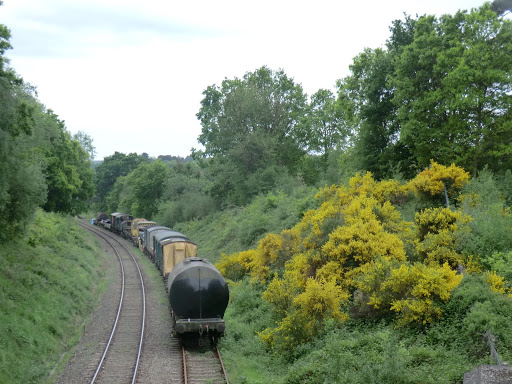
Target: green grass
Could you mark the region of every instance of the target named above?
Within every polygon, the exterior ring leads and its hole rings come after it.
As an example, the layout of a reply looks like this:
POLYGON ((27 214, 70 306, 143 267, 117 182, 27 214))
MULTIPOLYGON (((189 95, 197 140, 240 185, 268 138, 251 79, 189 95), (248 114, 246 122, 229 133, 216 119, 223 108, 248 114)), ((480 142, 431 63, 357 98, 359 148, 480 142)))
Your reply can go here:
POLYGON ((281 358, 266 350, 266 347, 257 334, 273 321, 268 305, 261 299, 261 290, 249 285, 248 281, 230 286, 230 303, 225 314, 226 328, 226 334, 219 344, 219 348, 222 354, 225 366, 231 383, 250 384, 280 383, 281 378, 285 365, 281 358))
POLYGON ((177 224, 175 229, 183 233, 198 245, 198 256, 207 258, 214 263, 218 261, 223 253, 227 255, 256 247, 260 239, 269 233, 279 233, 284 229, 291 228, 300 221, 304 212, 316 206, 317 202, 314 197, 318 190, 312 188, 298 187, 288 194, 281 191, 267 193, 254 199, 252 203, 242 208, 233 208, 211 214, 203 219, 177 224))
POLYGON ((66 361, 72 348, 78 341, 85 323, 98 303, 105 286, 104 266, 106 261, 104 254, 93 238, 77 226, 75 220, 57 215, 38 212, 35 221, 25 234, 0 247, 0 363, 0 383, 37 383, 54 382, 56 376, 66 361))
POLYGON ((303 344, 288 355, 277 355, 268 350, 256 333, 274 324, 270 309, 261 297, 262 287, 252 286, 247 279, 230 287, 231 299, 226 315, 227 334, 219 345, 232 384, 258 384, 262 383, 285 384, 314 384, 319 383, 374 384, 461 384, 465 373, 482 364, 494 364, 489 355, 489 349, 482 336, 487 329, 495 336, 497 349, 503 361, 511 361, 512 339, 507 315, 512 309, 512 300, 487 288, 481 276, 465 276, 463 283, 453 291, 453 299, 443 306, 444 318, 428 327, 399 327, 391 320, 351 320, 341 326, 335 326, 333 322, 328 322, 314 340, 303 344))

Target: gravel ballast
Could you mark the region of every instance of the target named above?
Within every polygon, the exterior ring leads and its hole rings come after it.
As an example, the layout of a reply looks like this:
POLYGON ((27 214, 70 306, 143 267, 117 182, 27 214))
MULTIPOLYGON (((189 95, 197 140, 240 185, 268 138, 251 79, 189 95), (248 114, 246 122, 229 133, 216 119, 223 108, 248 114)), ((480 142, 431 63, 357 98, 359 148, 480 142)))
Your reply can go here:
MULTIPOLYGON (((136 257, 145 283, 146 295, 146 314, 144 342, 141 354, 137 379, 137 383, 181 383, 181 362, 179 341, 171 336, 171 319, 169 305, 162 278, 155 269, 150 271, 146 269, 155 267, 142 255, 128 242, 119 238, 136 257)), ((84 332, 77 346, 73 349, 71 356, 58 377, 57 383, 61 384, 90 383, 91 375, 100 359, 111 331, 112 322, 117 310, 120 292, 120 269, 117 257, 111 248, 104 240, 100 239, 102 246, 108 257, 105 267, 107 282, 106 289, 96 310, 84 327, 84 332)))

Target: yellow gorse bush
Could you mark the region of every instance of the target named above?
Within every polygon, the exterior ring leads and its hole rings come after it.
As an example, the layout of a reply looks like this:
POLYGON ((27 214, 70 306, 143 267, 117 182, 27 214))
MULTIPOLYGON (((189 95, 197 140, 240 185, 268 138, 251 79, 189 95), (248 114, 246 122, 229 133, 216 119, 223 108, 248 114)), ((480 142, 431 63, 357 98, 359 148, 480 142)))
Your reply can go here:
MULTIPOLYGON (((283 312, 284 316, 276 328, 270 328, 266 329, 259 334, 263 341, 276 350, 284 350, 291 351, 299 344, 308 340, 317 333, 320 328, 323 321, 327 317, 340 321, 344 321, 348 319, 348 315, 340 311, 341 305, 348 299, 348 295, 334 280, 328 281, 311 277, 307 279, 304 291, 295 296, 291 302, 287 311, 283 312)), ((281 292, 280 286, 284 282, 276 279, 271 282, 264 296, 266 299, 275 304, 272 300, 277 297, 283 298, 283 296, 272 294, 275 288, 281 292)))
POLYGON ((448 300, 451 292, 461 281, 463 275, 457 274, 446 262, 443 266, 435 265, 427 265, 420 263, 408 264, 384 259, 380 259, 374 262, 366 264, 355 271, 354 286, 368 298, 368 302, 360 304, 371 306, 380 313, 392 311, 397 313, 397 324, 404 325, 414 323, 427 324, 440 317, 441 313, 438 304, 448 300))
POLYGON ((321 253, 326 260, 334 259, 340 262, 340 264, 351 268, 371 261, 377 256, 394 259, 405 260, 405 252, 403 242, 395 235, 384 231, 382 225, 376 219, 366 222, 356 223, 349 226, 339 227, 331 233, 327 242, 322 248, 321 253))
POLYGON ((507 293, 507 289, 506 285, 507 283, 502 276, 498 275, 495 271, 489 271, 491 272, 486 272, 485 275, 486 280, 489 285, 490 289, 495 292, 500 292, 498 293, 506 294, 507 293))
POLYGON ((339 320, 345 320, 348 318, 346 314, 340 312, 341 304, 345 302, 349 296, 347 292, 343 291, 341 287, 337 285, 334 279, 327 281, 323 279, 316 279, 311 277, 307 279, 305 290, 299 294, 293 299, 292 306, 298 309, 309 317, 321 321, 328 314, 333 318, 339 320))
POLYGON ((438 195, 444 191, 445 185, 449 193, 452 190, 460 190, 470 179, 469 173, 463 170, 463 169, 452 164, 448 167, 439 164, 432 160, 431 161, 430 167, 424 170, 408 184, 410 189, 417 193, 423 193, 431 195, 431 196, 438 195))
POLYGON ((402 265, 400 268, 392 270, 390 278, 382 284, 381 290, 385 291, 388 290, 399 294, 399 298, 392 300, 390 309, 398 313, 398 323, 404 325, 412 323, 420 323, 425 324, 430 323, 441 316, 441 312, 438 306, 436 306, 436 301, 448 301, 451 291, 459 284, 462 279, 462 275, 458 274, 446 263, 442 266, 428 266, 421 263, 416 263, 412 265, 402 265))
POLYGON ((290 350, 296 345, 313 337, 327 319, 343 322, 348 318, 348 305, 371 308, 373 314, 396 313, 397 324, 403 325, 413 323, 428 324, 441 316, 440 303, 449 299, 450 293, 463 279, 452 268, 463 260, 457 252, 457 232, 469 222, 469 218, 447 208, 427 210, 417 215, 414 223, 405 222, 393 204, 414 197, 409 191, 435 193, 443 192, 445 183, 452 189, 460 189, 469 177, 463 170, 454 166, 444 167, 432 162, 431 167, 409 183, 402 185, 396 181, 375 182, 370 173, 353 177, 348 186, 331 186, 320 190, 316 197, 321 204, 318 209, 308 211, 296 226, 279 234, 270 234, 263 238, 256 249, 223 257, 217 266, 227 278, 239 278, 247 274, 254 280, 268 283, 262 297, 270 303, 278 320, 276 326, 264 330, 259 335, 274 350, 290 350), (408 256, 423 262, 410 263, 408 256), (350 293, 355 289, 358 293, 355 300, 350 293), (414 254, 407 255, 406 248, 414 254))
POLYGON ((421 261, 435 265, 441 265, 446 262, 455 268, 457 265, 462 263, 462 256, 457 252, 460 240, 456 235, 461 226, 465 226, 464 229, 468 230, 467 224, 471 221, 470 217, 459 212, 455 212, 447 208, 435 208, 431 209, 426 209, 421 212, 416 214, 415 219, 417 230, 417 236, 414 242, 417 253, 421 261))

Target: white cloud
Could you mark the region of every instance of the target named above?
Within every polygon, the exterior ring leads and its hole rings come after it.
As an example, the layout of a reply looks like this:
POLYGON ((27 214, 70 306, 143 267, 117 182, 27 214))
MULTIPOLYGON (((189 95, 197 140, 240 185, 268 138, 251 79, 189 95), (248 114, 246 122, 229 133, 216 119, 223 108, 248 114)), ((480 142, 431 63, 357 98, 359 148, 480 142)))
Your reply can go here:
POLYGON ((392 20, 401 19, 404 12, 412 15, 453 13, 457 10, 480 6, 484 1, 468 0, 431 0, 343 2, 332 0, 318 0, 314 2, 271 1, 243 2, 231 0, 196 1, 56 0, 5 0, 0 10, 3 23, 11 29, 13 50, 7 53, 13 67, 24 79, 37 87, 40 101, 57 113, 71 132, 84 131, 92 137, 100 159, 116 152, 188 156, 192 147, 199 147, 197 141, 201 128, 195 116, 199 109, 202 93, 208 85, 219 84, 225 78, 239 77, 264 65, 272 69, 281 68, 310 94, 321 88, 332 88, 337 80, 347 75, 351 60, 366 47, 376 48, 385 45, 392 20))

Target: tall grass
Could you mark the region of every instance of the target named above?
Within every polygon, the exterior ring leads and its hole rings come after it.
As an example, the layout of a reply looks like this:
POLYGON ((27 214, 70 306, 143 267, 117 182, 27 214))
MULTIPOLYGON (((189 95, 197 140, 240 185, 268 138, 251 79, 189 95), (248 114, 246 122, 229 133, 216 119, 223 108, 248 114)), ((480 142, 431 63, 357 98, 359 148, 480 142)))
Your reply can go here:
POLYGON ((59 370, 66 360, 67 355, 82 333, 85 322, 97 304, 104 287, 104 254, 92 237, 84 233, 72 218, 66 218, 58 215, 38 212, 36 219, 27 232, 0 246, 0 383, 39 383, 52 382, 59 370))

